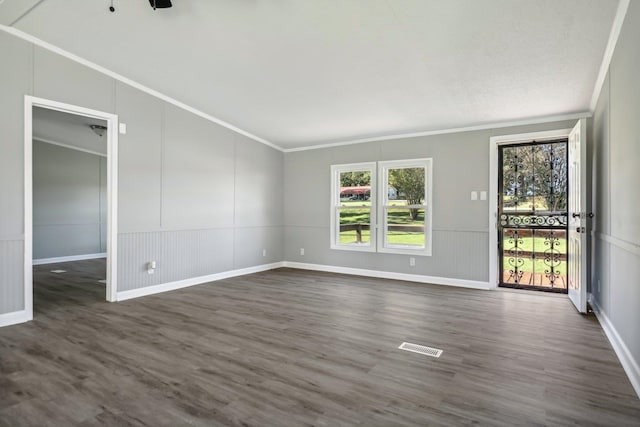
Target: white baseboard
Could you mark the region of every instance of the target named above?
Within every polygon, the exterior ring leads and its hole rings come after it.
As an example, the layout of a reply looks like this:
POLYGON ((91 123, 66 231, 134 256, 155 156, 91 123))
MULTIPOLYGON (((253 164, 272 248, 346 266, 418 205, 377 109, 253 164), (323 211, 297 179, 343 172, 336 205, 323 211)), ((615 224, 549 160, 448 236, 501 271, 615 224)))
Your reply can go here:
POLYGON ((635 359, 613 325, 604 312, 594 299, 591 299, 590 303, 597 318, 614 350, 638 397, 640 397, 640 368, 638 363, 635 359))
POLYGON ((441 285, 445 285, 486 290, 494 289, 489 282, 431 276, 420 275, 373 270, 326 265, 312 264, 285 261, 283 267, 345 274, 388 279, 408 281, 441 285))
POLYGON ((284 267, 282 262, 267 264, 241 269, 234 270, 203 276, 172 282, 150 286, 138 289, 117 292, 117 301, 121 301, 170 291, 233 277, 245 275, 274 269, 284 267))
POLYGON ((2 327, 25 322, 32 320, 32 316, 30 316, 26 310, 17 311, 3 314, 0 314, 0 327, 2 327))
POLYGON ((166 283, 125 291, 117 292, 117 301, 121 301, 170 291, 233 277, 265 271, 283 267, 320 271, 389 279, 454 286, 486 290, 493 289, 488 282, 477 281, 398 273, 323 265, 292 262, 284 261, 235 270, 166 283))
POLYGON ((58 263, 74 261, 93 259, 103 258, 107 258, 107 253, 97 253, 93 254, 89 254, 58 257, 51 258, 33 259, 33 265, 40 265, 58 263))

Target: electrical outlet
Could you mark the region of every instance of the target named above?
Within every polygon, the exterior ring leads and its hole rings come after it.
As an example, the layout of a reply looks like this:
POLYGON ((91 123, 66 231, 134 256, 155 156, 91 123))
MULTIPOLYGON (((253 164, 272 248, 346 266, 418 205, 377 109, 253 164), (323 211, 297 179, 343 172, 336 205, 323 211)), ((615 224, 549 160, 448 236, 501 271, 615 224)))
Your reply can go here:
POLYGON ((267 255, 267 250, 265 249, 263 249, 262 254, 263 257, 266 257, 267 255))
POLYGON ((415 265, 415 257, 410 257, 409 260, 409 265, 412 267, 416 266, 415 265))
POLYGON ((304 248, 300 248, 300 255, 303 256, 305 255, 305 250, 304 248))

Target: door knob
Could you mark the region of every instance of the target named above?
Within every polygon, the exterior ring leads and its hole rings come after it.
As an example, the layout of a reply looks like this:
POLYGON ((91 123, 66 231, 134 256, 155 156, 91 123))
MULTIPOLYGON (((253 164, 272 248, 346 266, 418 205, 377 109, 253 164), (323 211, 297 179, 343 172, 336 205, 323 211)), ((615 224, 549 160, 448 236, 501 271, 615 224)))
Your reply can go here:
POLYGON ((594 213, 592 212, 591 212, 586 215, 590 218, 593 218, 594 217, 594 213))

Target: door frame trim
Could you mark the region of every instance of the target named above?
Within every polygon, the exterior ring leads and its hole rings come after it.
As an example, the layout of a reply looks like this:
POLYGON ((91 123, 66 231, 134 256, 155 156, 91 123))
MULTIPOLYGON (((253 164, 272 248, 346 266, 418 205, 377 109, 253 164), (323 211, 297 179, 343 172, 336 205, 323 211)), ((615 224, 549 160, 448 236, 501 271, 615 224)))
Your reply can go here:
POLYGON ((498 146, 509 144, 528 143, 534 141, 541 141, 559 139, 568 137, 572 128, 547 131, 496 136, 490 137, 489 146, 490 151, 489 172, 489 225, 489 284, 492 289, 498 288, 499 261, 498 256, 498 230, 497 225, 498 203, 497 193, 498 189, 498 146))
POLYGON ((24 271, 24 305, 28 320, 33 320, 33 194, 33 108, 38 107, 107 121, 107 267, 106 300, 112 302, 117 300, 117 221, 118 208, 117 204, 118 176, 118 135, 119 127, 117 115, 61 102, 25 95, 24 110, 24 271))

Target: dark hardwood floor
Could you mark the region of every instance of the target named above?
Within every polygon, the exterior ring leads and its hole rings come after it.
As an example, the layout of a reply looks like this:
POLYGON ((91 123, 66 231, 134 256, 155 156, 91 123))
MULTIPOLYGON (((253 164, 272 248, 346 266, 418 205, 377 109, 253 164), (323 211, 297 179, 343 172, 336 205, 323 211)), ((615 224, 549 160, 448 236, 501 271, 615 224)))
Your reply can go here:
POLYGON ((118 303, 106 303, 103 261, 96 260, 37 267, 34 276, 35 321, 0 329, 0 426, 170 426, 193 425, 294 426, 497 425, 586 425, 619 426, 640 425, 640 403, 595 317, 579 315, 565 297, 506 291, 482 291, 287 269, 276 270, 118 303), (442 357, 436 359, 396 349, 404 340, 444 349, 442 357), (67 269, 67 274, 48 273, 53 268, 67 269))

